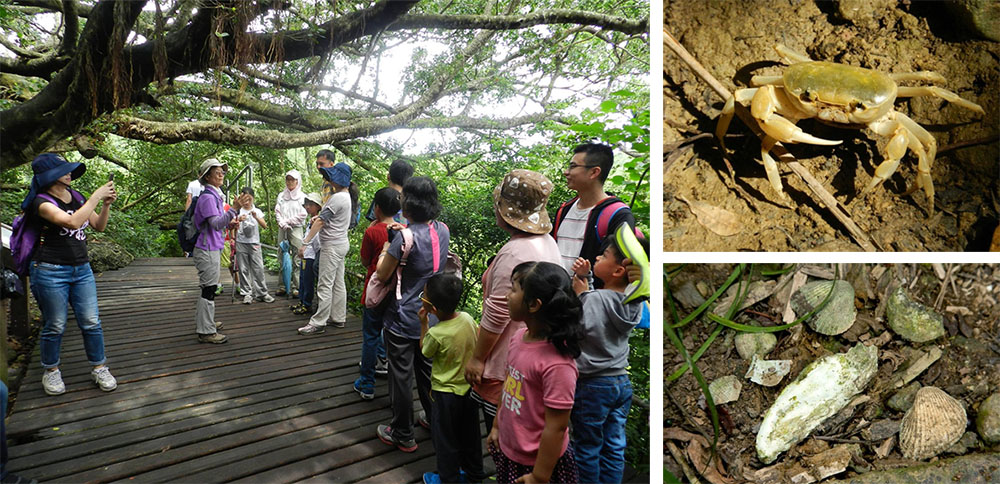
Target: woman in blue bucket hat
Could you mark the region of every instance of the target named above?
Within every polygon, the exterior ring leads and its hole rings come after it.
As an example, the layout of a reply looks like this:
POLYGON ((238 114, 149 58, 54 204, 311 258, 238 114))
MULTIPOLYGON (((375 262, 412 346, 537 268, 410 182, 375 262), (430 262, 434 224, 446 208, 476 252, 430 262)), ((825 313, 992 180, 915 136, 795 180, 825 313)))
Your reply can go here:
POLYGON ((118 384, 106 365, 103 331, 99 318, 96 285, 89 259, 84 228, 89 227, 102 232, 107 226, 111 203, 117 199, 114 183, 110 181, 97 189, 88 199, 71 187, 71 182, 84 174, 86 167, 83 163, 70 163, 57 154, 45 153, 34 158, 31 166, 34 174, 29 191, 22 204, 26 219, 41 224, 40 238, 33 255, 30 270, 30 287, 41 311, 43 322, 40 338, 41 364, 44 370, 42 380, 44 391, 50 395, 59 395, 66 391, 59 368, 61 343, 67 320, 68 307, 72 305, 78 326, 81 330, 87 359, 93 367, 90 378, 104 391, 113 391, 118 384), (103 201, 100 213, 95 209, 103 201))
POLYGON ((318 300, 316 313, 312 316, 308 324, 298 329, 299 334, 312 335, 324 332, 329 321, 337 328, 345 327, 347 314, 346 307, 347 298, 344 280, 345 262, 349 249, 348 231, 352 212, 351 200, 348 190, 351 183, 352 170, 346 163, 341 162, 331 167, 324 167, 320 169, 321 174, 333 193, 325 203, 305 238, 299 256, 303 255, 305 245, 310 244, 315 237, 319 237, 320 242, 318 279, 315 295, 318 300))

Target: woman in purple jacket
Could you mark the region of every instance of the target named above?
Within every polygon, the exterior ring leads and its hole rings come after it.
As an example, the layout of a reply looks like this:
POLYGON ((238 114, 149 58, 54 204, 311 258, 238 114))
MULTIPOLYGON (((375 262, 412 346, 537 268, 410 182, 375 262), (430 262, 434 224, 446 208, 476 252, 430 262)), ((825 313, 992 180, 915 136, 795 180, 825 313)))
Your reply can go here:
MULTIPOLYGON (((198 271, 201 294, 196 307, 196 330, 199 342, 206 343, 220 344, 227 341, 227 337, 217 331, 223 326, 214 320, 215 306, 214 300, 220 274, 220 255, 224 245, 224 232, 238 213, 238 209, 231 208, 227 211, 223 212, 223 195, 220 189, 224 181, 229 166, 214 158, 204 160, 199 169, 199 179, 205 187, 198 198, 193 217, 193 222, 200 231, 192 254, 198 271)), ((233 204, 237 207, 241 206, 248 195, 242 193, 233 204)))

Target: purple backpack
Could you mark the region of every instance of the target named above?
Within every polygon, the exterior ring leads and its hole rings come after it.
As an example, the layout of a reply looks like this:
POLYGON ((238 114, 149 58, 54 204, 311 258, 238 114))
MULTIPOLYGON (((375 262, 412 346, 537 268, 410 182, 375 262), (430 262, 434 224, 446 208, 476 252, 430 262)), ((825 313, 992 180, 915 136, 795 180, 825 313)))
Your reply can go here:
MULTIPOLYGON (((27 276, 29 272, 33 255, 39 241, 42 225, 37 217, 32 217, 26 212, 15 217, 12 226, 12 234, 10 240, 10 247, 12 254, 14 272, 21 276, 27 276)), ((37 195, 59 207, 56 199, 44 192, 37 195)), ((83 195, 74 190, 70 190, 73 198, 81 203, 85 203, 83 195)))

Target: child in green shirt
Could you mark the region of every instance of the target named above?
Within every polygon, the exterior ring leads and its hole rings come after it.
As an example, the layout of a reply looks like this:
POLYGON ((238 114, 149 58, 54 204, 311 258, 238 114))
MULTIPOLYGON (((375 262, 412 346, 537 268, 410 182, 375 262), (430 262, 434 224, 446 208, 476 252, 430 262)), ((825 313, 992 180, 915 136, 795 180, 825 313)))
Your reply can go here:
POLYGON ((453 274, 437 273, 429 279, 421 296, 422 306, 418 313, 421 325, 420 343, 422 354, 433 361, 431 374, 432 406, 430 418, 432 438, 436 453, 438 473, 424 473, 423 483, 459 482, 463 470, 467 482, 480 482, 486 477, 483 470, 478 404, 469 397, 470 385, 464 380, 464 367, 472 356, 476 345, 477 325, 468 313, 456 310, 463 291, 462 279, 453 274), (436 316, 439 322, 429 329, 428 314, 436 316))

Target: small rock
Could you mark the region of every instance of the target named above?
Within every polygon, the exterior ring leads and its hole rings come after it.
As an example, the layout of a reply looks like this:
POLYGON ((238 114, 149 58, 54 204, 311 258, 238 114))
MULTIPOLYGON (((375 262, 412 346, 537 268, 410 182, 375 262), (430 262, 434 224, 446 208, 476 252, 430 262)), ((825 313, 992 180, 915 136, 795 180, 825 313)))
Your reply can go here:
POLYGON ((900 423, 898 420, 884 419, 874 421, 863 433, 866 435, 866 440, 881 441, 894 435, 899 432, 900 423))
POLYGON ((740 333, 735 336, 735 344, 737 351, 741 357, 746 360, 751 360, 754 355, 765 356, 775 347, 777 340, 776 336, 772 333, 740 333))
POLYGON ((738 400, 742 388, 742 384, 736 376, 732 375, 727 375, 713 381, 709 386, 710 393, 716 405, 725 404, 738 400))
POLYGON ((692 281, 687 281, 678 288, 672 291, 672 294, 677 301, 683 306, 689 308, 696 308, 706 301, 705 300, 698 291, 695 285, 692 281))
POLYGON ((957 455, 963 455, 967 453, 971 450, 977 448, 978 437, 976 432, 966 431, 959 440, 943 451, 946 453, 957 455))
POLYGON ((990 445, 1000 443, 1000 393, 994 393, 986 399, 980 404, 976 421, 977 430, 981 438, 990 445))
POLYGON ((918 382, 913 382, 898 391, 888 400, 887 405, 894 410, 901 412, 906 412, 911 407, 917 391, 921 388, 921 384, 918 382))
POLYGON ((897 334, 909 341, 921 343, 933 340, 945 334, 942 316, 922 304, 912 300, 901 286, 890 295, 886 308, 886 314, 889 326, 897 334))

